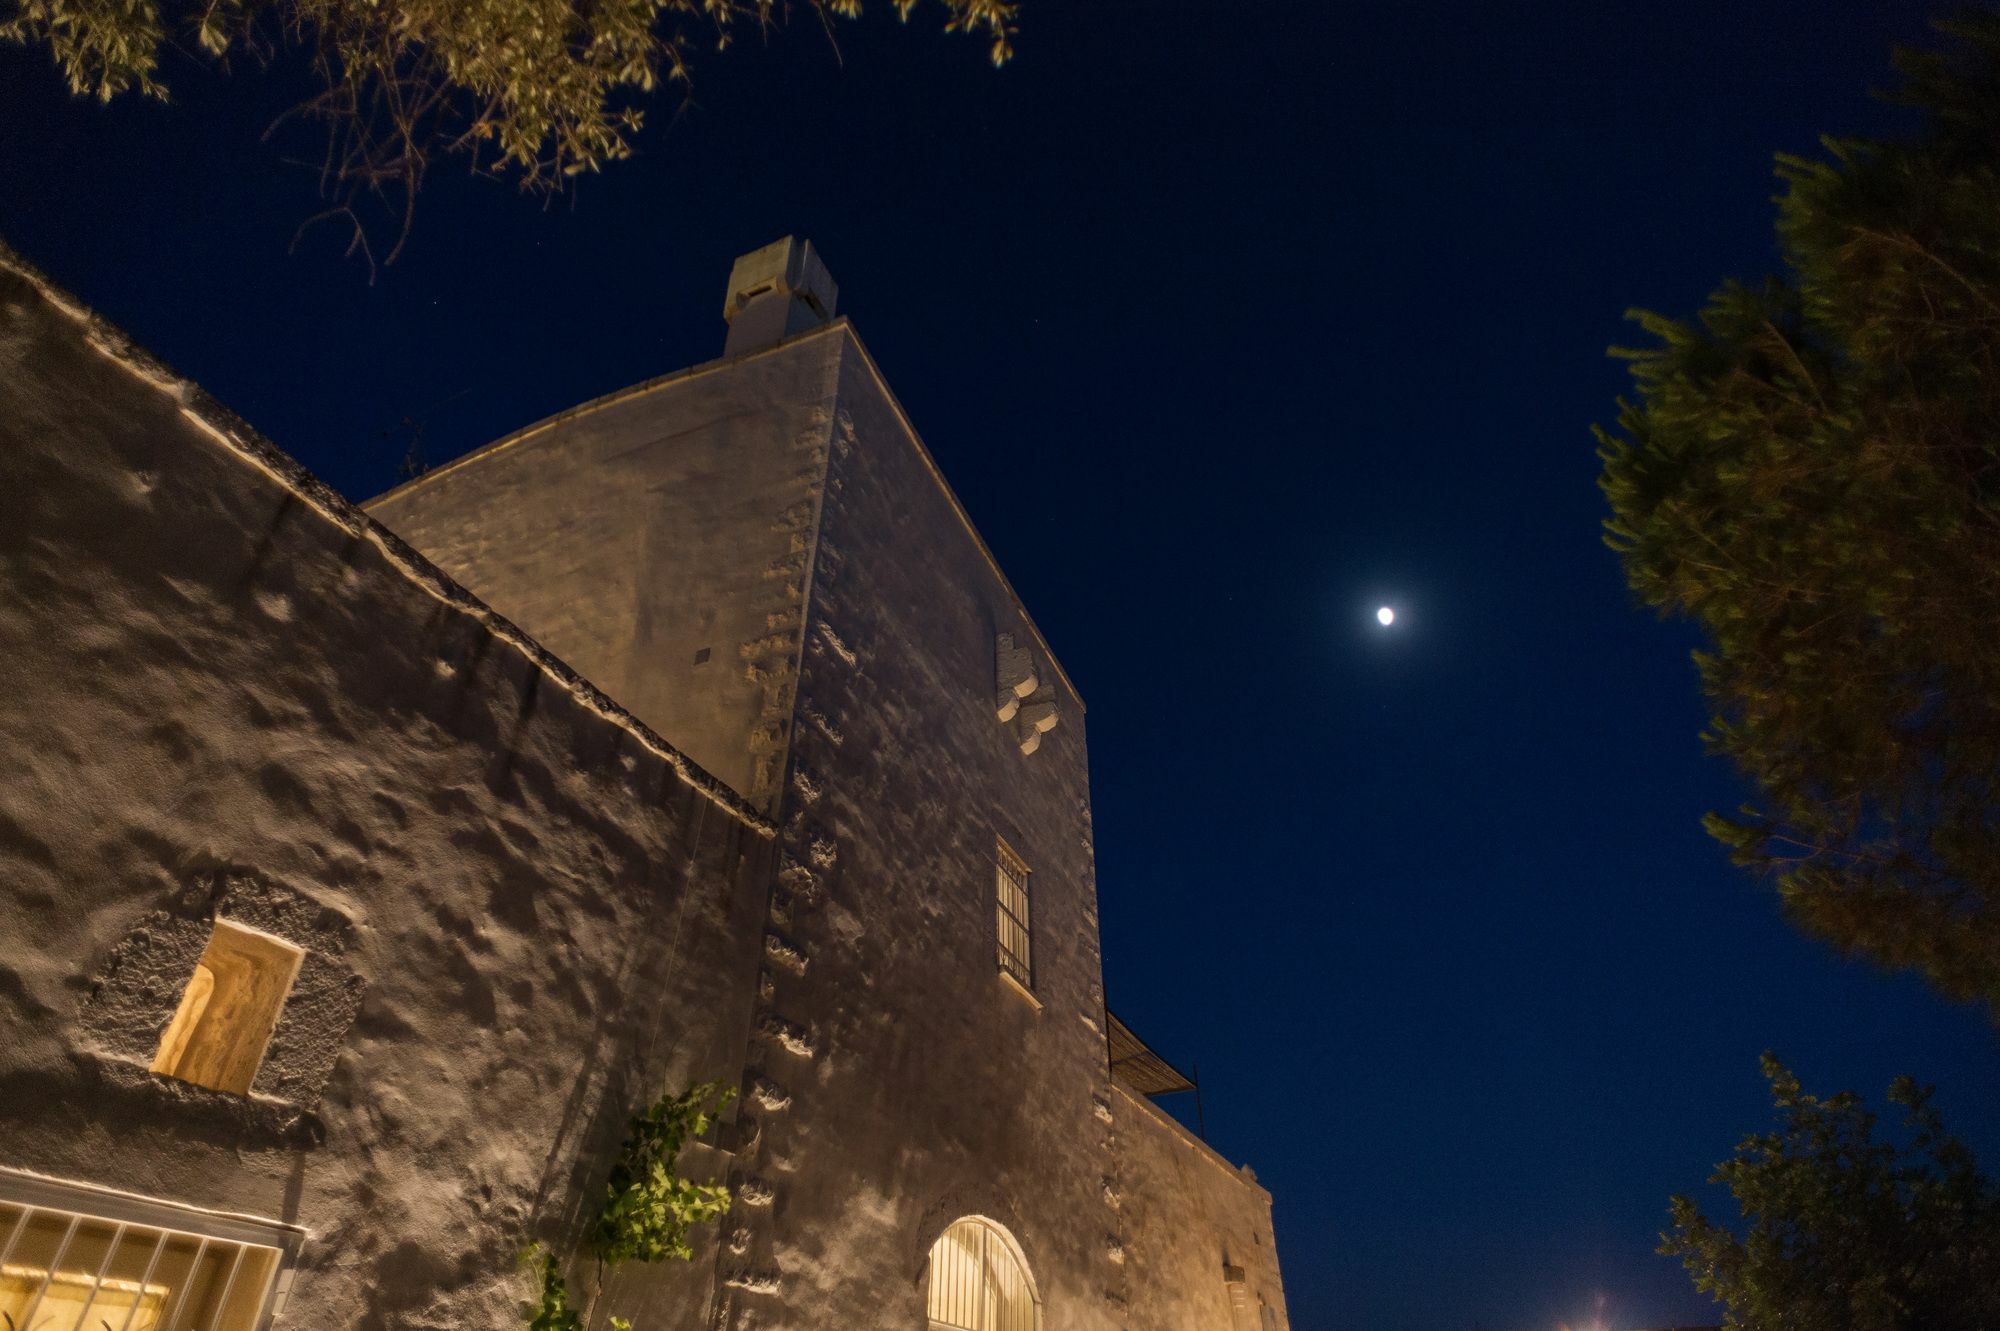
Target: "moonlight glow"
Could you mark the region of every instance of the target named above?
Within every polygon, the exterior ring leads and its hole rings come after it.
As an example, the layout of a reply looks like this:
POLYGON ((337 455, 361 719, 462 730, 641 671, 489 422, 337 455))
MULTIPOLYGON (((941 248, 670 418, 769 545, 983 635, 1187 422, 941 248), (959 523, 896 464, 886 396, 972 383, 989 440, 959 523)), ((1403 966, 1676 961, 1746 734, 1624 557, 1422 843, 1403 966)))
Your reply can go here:
POLYGON ((1384 627, 1391 626, 1396 618, 1394 608, 1384 605, 1375 612, 1375 617, 1380 625, 1384 627))

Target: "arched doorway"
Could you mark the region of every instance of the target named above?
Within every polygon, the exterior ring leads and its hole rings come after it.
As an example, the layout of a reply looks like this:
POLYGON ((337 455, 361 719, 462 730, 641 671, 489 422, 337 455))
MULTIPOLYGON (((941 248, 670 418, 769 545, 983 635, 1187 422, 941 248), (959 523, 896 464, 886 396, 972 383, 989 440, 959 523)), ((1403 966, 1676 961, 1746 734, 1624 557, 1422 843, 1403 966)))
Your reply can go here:
POLYGON ((1020 1247, 1004 1228, 981 1216, 967 1216, 952 1223, 932 1245, 929 1262, 928 1318, 930 1326, 941 1331, 1040 1331, 1040 1301, 1020 1247))

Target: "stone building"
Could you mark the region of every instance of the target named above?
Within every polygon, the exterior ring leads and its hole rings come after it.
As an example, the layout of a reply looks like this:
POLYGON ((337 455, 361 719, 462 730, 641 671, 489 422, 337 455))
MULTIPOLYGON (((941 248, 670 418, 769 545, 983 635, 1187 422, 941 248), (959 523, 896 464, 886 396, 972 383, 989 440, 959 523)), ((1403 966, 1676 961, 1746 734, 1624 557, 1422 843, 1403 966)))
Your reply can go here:
POLYGON ((0 1042, 0 1310, 23 1327, 517 1327, 532 1283, 519 1259, 530 1240, 565 1256, 594 1328, 624 1316, 637 1328, 958 1328, 962 1331, 1280 1331, 1287 1327, 1267 1192, 1148 1101, 1178 1079, 1106 1010, 1100 969, 1083 704, 891 394, 810 247, 787 240, 739 259, 729 282, 725 357, 561 413, 357 508, 0 250, 0 1042), (579 1250, 631 1114, 663 1093, 717 1078, 741 1091, 679 1169, 732 1188, 729 1213, 700 1232, 693 1261, 596 1268, 579 1250))

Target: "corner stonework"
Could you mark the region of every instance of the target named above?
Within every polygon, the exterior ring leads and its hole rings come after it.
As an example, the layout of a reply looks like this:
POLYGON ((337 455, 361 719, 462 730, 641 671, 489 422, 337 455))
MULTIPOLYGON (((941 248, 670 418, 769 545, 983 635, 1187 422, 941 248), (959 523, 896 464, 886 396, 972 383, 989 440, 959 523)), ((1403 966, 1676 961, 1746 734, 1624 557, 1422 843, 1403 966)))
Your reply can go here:
POLYGON ((1032 648, 1017 645, 1011 633, 996 634, 996 712, 999 722, 1013 725, 1020 751, 1029 756, 1039 748, 1042 735, 1055 728, 1060 719, 1053 685, 1042 681, 1032 648))

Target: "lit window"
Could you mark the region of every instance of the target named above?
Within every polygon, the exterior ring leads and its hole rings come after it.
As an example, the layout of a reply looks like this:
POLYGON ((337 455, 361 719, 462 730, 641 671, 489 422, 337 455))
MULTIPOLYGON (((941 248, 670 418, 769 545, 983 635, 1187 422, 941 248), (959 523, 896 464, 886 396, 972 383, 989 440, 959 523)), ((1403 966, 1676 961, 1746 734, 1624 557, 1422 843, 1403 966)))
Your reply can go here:
POLYGON ((1001 971, 1027 989, 1033 989, 1030 913, 1029 868, 1003 841, 996 840, 996 904, 998 963, 1001 971))
POLYGON ((931 1328, 950 1328, 954 1331, 1040 1331, 1040 1303, 1019 1248, 1004 1229, 981 1217, 965 1217, 953 1223, 932 1246, 929 1267, 928 1315, 931 1328))
POLYGON ((24 1331, 103 1331, 257 1331, 278 1300, 279 1280, 298 1244, 298 1231, 198 1212, 140 1198, 10 1173, 0 1177, 0 1323, 24 1331))
POLYGON ((218 918, 208 943, 185 988, 174 1017, 164 1031, 151 1071, 225 1092, 248 1094, 299 966, 303 951, 282 939, 218 918))

